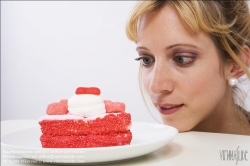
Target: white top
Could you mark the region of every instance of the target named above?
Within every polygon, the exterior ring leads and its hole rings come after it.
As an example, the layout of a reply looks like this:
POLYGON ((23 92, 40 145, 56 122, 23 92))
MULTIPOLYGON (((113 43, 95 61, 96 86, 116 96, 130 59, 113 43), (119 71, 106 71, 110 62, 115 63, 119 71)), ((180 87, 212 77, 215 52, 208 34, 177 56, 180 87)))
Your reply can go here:
POLYGON ((101 96, 90 94, 78 94, 80 95, 75 95, 69 98, 68 101, 68 107, 69 113, 73 115, 77 115, 81 116, 88 117, 101 114, 106 113, 105 105, 103 100, 101 96))
POLYGON ((46 115, 39 117, 38 122, 42 121, 43 120, 81 120, 85 121, 94 120, 97 118, 102 118, 107 115, 109 114, 113 114, 116 115, 120 113, 104 113, 102 114, 96 115, 84 118, 85 117, 74 115, 69 114, 61 115, 46 115))

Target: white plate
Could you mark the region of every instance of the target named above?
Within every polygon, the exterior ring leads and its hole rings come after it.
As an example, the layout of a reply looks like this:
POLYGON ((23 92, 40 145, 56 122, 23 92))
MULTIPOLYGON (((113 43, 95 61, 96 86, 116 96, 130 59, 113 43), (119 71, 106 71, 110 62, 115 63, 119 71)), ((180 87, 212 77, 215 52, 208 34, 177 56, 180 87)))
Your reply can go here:
POLYGON ((80 163, 82 164, 87 163, 101 163, 112 162, 120 160, 123 160, 140 156, 150 153, 164 146, 170 142, 178 132, 175 128, 165 125, 153 123, 139 122, 132 122, 132 125, 131 129, 133 137, 130 145, 122 146, 107 147, 95 148, 42 148, 39 138, 40 138, 41 132, 39 127, 35 127, 22 130, 10 133, 1 137, 1 144, 4 149, 8 150, 8 152, 17 154, 25 158, 42 162, 43 163, 58 163, 56 164, 70 163, 75 164, 80 163))

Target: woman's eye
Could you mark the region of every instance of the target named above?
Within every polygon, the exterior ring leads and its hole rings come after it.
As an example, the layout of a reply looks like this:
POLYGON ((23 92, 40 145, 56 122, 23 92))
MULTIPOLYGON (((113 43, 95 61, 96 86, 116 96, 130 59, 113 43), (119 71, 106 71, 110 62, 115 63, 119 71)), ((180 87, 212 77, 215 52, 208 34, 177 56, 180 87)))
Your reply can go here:
POLYGON ((181 65, 186 65, 190 63, 194 60, 194 57, 190 56, 175 56, 173 59, 175 62, 181 65))
POLYGON ((142 61, 142 65, 145 66, 150 66, 154 61, 152 58, 148 57, 138 57, 140 58, 136 58, 135 60, 140 61, 141 60, 142 61))

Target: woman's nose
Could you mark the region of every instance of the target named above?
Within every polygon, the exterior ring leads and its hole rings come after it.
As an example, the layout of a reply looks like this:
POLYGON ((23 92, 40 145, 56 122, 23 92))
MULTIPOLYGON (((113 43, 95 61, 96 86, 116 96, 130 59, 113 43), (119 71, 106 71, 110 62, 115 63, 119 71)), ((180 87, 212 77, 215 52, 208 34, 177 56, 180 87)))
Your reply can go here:
POLYGON ((150 74, 149 73, 149 78, 148 78, 150 83, 149 84, 149 90, 154 94, 159 94, 163 92, 166 93, 166 92, 169 93, 173 91, 174 90, 173 77, 173 72, 172 72, 170 67, 168 67, 165 63, 159 64, 155 63, 154 67, 150 74))

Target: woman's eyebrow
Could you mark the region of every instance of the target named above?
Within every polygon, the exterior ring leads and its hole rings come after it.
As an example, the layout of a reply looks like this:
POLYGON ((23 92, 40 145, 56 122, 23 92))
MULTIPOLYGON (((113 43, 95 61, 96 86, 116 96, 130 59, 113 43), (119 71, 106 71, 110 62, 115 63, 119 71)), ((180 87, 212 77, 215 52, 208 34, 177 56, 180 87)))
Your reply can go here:
POLYGON ((177 44, 171 45, 165 48, 168 50, 175 47, 179 46, 183 46, 195 48, 199 48, 198 47, 192 44, 183 43, 177 44))
POLYGON ((149 51, 149 49, 146 49, 148 48, 141 46, 137 46, 139 47, 136 47, 137 52, 139 49, 143 49, 149 51))
MULTIPOLYGON (((199 49, 198 47, 192 44, 182 43, 178 43, 180 44, 174 44, 166 47, 166 50, 168 50, 175 47, 180 46, 190 47, 194 48, 199 49)), ((147 48, 142 46, 138 46, 136 49, 137 51, 140 50, 140 49, 149 51, 149 49, 147 48)))

